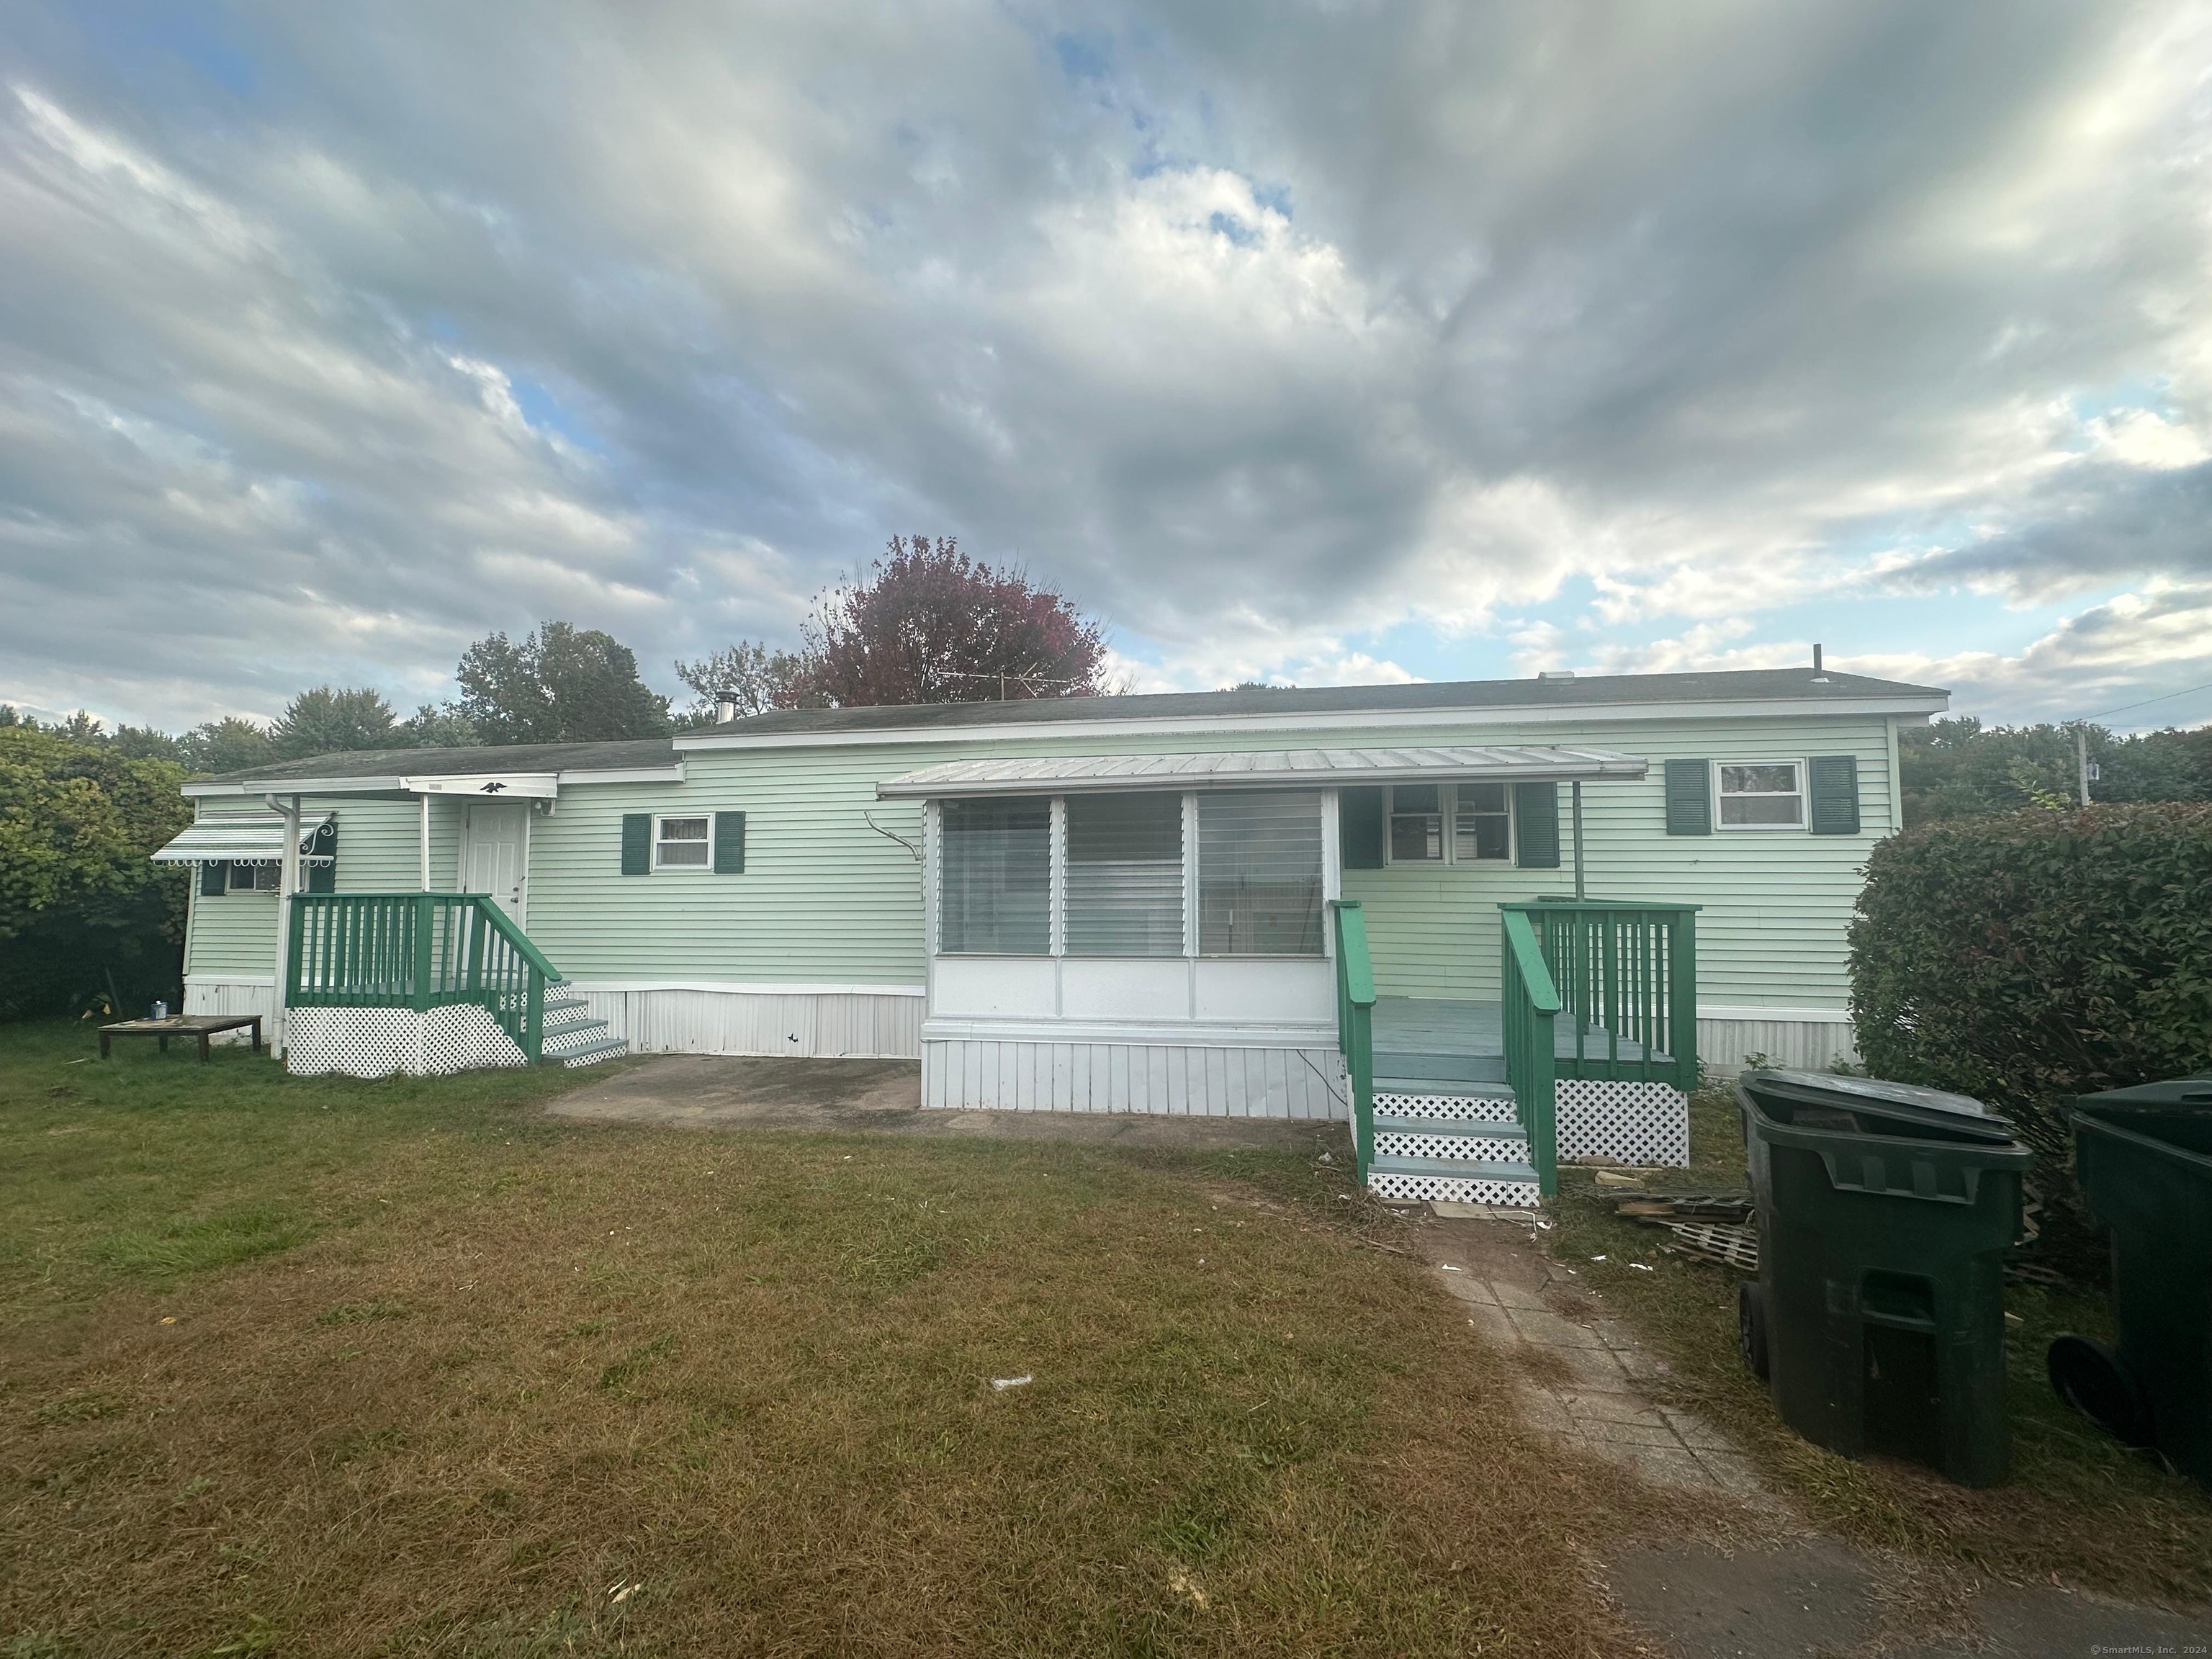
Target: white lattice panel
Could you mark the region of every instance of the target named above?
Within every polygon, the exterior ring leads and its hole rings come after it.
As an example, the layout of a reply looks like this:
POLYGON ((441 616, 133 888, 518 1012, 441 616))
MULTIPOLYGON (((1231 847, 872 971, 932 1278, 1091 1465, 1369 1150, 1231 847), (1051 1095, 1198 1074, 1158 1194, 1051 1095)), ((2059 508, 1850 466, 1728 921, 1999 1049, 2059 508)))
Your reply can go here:
POLYGON ((1562 1162, 1581 1158, 1600 1158, 1630 1165, 1688 1167, 1689 1138, 1686 1095, 1671 1085, 1650 1082, 1559 1079, 1555 1086, 1557 1154, 1562 1162))
POLYGON ((1533 1208, 1540 1204, 1540 1190, 1536 1182, 1477 1179, 1432 1175, 1413 1175, 1373 1172, 1369 1176, 1369 1188, 1378 1199, 1404 1200, 1428 1200, 1533 1208))
POLYGON ((1377 1091, 1374 1097, 1375 1110, 1394 1115, 1442 1121, 1473 1121, 1480 1122, 1513 1122, 1516 1116, 1514 1103, 1510 1098, 1475 1097, 1377 1091))
POLYGON ((1469 1135, 1433 1135, 1376 1128, 1375 1134, 1375 1151, 1377 1155, 1488 1163, 1525 1161, 1528 1151, 1526 1140, 1519 1137, 1498 1138, 1469 1135))
POLYGON ((523 1066, 527 1058, 487 1009, 475 1005, 460 1005, 434 1009, 423 1018, 424 1070, 434 1075, 480 1067, 523 1066))
POLYGON ((386 1008, 305 1008, 291 1010, 287 1018, 286 1069, 296 1075, 337 1074, 371 1079, 423 1070, 422 1017, 414 1010, 386 1008))
POLYGON ((294 1075, 337 1074, 374 1079, 396 1074, 443 1074, 477 1066, 525 1065, 523 1054, 486 1010, 472 1004, 421 1012, 392 1008, 305 1008, 290 1011, 288 1024, 286 1066, 294 1075))

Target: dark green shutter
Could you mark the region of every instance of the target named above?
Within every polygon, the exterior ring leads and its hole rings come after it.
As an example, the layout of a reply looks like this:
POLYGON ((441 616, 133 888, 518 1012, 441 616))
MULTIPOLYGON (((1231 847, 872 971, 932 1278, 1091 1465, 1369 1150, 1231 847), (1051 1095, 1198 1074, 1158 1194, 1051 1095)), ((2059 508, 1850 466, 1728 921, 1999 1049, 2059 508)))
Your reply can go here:
POLYGON ((718 874, 742 874, 744 868, 745 814, 742 811, 718 811, 714 816, 713 870, 718 874))
POLYGON ((1378 787, 1348 787, 1340 791, 1340 856, 1342 867, 1347 869, 1381 869, 1385 866, 1384 790, 1378 787))
POLYGON ((228 862, 210 861, 201 864, 199 891, 202 896, 216 896, 223 895, 228 890, 228 862))
POLYGON ((1670 836, 1705 836, 1712 832, 1710 773, 1711 762, 1703 759, 1667 760, 1664 764, 1666 833, 1670 836))
POLYGON ((1814 835, 1855 835, 1860 832, 1860 818, 1855 756, 1813 757, 1809 763, 1809 828, 1814 835))
POLYGON ((1558 868, 1560 865, 1559 818, 1557 783, 1548 782, 1516 782, 1512 788, 1516 847, 1516 865, 1525 868, 1558 868))
POLYGON ((311 893, 331 893, 336 891, 336 857, 337 839, 337 825, 335 821, 323 825, 315 834, 310 847, 311 855, 330 857, 334 861, 328 864, 310 864, 306 870, 306 890, 311 893))
POLYGON ((649 874, 652 832, 652 816, 649 812, 623 815, 621 842, 621 873, 624 876, 641 876, 649 874))

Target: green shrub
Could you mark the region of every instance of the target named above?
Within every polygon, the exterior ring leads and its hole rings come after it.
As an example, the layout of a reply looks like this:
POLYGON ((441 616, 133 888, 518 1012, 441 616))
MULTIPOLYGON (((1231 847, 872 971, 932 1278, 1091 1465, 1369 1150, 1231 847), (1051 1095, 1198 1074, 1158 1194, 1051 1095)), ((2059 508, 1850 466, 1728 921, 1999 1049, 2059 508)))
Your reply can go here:
POLYGON ((2171 804, 2036 811, 1939 822, 1889 838, 1873 851, 1852 931, 1852 1010, 1861 1054, 1873 1074, 1954 1090, 1981 1098, 2014 1119, 2053 1171, 2065 1166, 2068 1138, 2059 1097, 2212 1068, 2212 805, 2171 804))

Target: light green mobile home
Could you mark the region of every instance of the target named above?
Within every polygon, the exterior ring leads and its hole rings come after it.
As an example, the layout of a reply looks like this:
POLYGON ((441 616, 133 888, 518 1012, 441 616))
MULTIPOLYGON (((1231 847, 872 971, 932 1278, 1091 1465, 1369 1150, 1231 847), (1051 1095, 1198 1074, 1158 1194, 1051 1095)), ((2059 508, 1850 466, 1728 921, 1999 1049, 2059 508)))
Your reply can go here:
MULTIPOLYGON (((1534 922, 1553 950, 1568 905, 1656 908, 1680 921, 1683 987, 1651 964, 1642 991, 1677 996, 1682 1025, 1664 1052, 1727 1066, 1752 1052, 1816 1065, 1847 1052, 1845 929, 1871 843, 1899 827, 1896 732, 1947 707, 1942 690, 1806 669, 776 712, 654 741, 332 756, 188 785, 202 820, 168 855, 198 861, 185 962, 188 1010, 276 1009, 290 967, 282 904, 315 921, 371 895, 483 894, 560 981, 579 1043, 592 1049, 921 1058, 927 1103, 1346 1115, 1343 929, 1357 926, 1383 1023, 1504 1006, 1522 903, 1553 902, 1534 922), (209 850, 225 821, 260 851, 225 861, 209 850)), ((1625 1012, 1599 1022, 1618 1048, 1625 1012)))

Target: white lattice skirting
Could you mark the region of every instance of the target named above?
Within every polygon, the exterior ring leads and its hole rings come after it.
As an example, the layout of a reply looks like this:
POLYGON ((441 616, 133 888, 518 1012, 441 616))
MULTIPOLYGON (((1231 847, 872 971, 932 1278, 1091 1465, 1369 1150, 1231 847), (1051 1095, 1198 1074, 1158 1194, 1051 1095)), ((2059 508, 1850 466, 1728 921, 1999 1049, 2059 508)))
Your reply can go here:
POLYGON ((337 1074, 374 1079, 398 1073, 442 1074, 484 1066, 518 1066, 528 1063, 520 1048, 484 1008, 471 1004, 422 1011, 387 1008, 301 1008, 289 1012, 286 1060, 288 1070, 297 1075, 337 1074))
POLYGON ((1439 1201, 1517 1207, 1534 1207, 1540 1202, 1537 1182, 1467 1178, 1441 1175, 1413 1175, 1373 1172, 1369 1176, 1369 1190, 1382 1200, 1439 1201))
POLYGON ((1375 1111, 1398 1116, 1433 1121, 1471 1121, 1474 1122, 1513 1122, 1516 1118, 1514 1101, 1509 1097, 1470 1097, 1377 1091, 1374 1097, 1375 1111))
MULTIPOLYGON (((1443 1136, 1377 1128, 1373 1137, 1376 1155, 1486 1163, 1520 1162, 1527 1158, 1528 1148, 1525 1139, 1517 1136, 1494 1137, 1474 1134, 1443 1136)), ((1484 1126, 1469 1123, 1470 1130, 1484 1126)))
POLYGON ((1671 1085, 1650 1082, 1561 1079, 1555 1084, 1557 1155, 1562 1163, 1583 1158, 1601 1159, 1630 1165, 1688 1167, 1689 1143, 1686 1096, 1671 1085))

